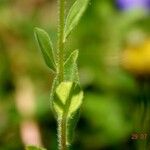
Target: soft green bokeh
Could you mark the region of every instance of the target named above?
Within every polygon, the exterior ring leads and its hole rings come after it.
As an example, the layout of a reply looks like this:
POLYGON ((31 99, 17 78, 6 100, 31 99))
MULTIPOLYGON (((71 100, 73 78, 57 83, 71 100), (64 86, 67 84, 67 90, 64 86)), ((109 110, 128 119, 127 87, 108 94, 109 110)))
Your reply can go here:
MULTIPOLYGON (((122 62, 125 59, 123 53, 127 47, 133 47, 139 43, 150 38, 150 16, 142 12, 137 11, 132 13, 119 10, 116 5, 114 0, 91 0, 87 10, 77 28, 69 39, 68 46, 73 51, 79 48, 79 73, 81 82, 85 95, 84 101, 81 112, 81 118, 78 123, 75 133, 75 138, 72 150, 125 150, 129 149, 136 150, 142 150, 145 146, 145 141, 148 143, 149 137, 145 140, 131 140, 132 133, 145 133, 149 135, 149 107, 150 96, 149 92, 150 88, 150 75, 145 73, 139 74, 123 67, 122 62), (145 112, 144 106, 147 106, 147 115, 145 112), (145 115, 148 118, 144 121, 145 115)), ((39 128, 38 133, 40 136, 42 146, 50 150, 57 150, 57 132, 56 123, 50 108, 50 92, 53 76, 45 65, 40 52, 36 44, 33 31, 35 26, 45 29, 50 34, 52 41, 56 41, 57 35, 55 34, 57 29, 57 23, 56 0, 1 0, 0 3, 0 150, 23 150, 26 143, 24 142, 21 131, 27 127, 25 121, 39 128)), ((73 0, 68 4, 68 8, 73 2, 73 0)), ((68 54, 64 57, 68 58, 68 54)))

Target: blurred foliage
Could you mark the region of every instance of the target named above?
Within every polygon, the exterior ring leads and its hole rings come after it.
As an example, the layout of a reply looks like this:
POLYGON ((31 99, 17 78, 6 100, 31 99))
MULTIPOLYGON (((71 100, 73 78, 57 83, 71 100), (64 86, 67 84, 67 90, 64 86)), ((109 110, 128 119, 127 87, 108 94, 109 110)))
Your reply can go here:
MULTIPOLYGON (((74 44, 68 45, 73 49, 79 48, 80 51, 79 60, 81 83, 85 92, 85 97, 80 120, 76 131, 74 149, 83 150, 125 150, 129 149, 136 150, 143 150, 144 142, 146 141, 131 140, 131 135, 135 132, 149 134, 150 130, 148 126, 149 122, 149 106, 150 96, 149 92, 150 88, 150 79, 149 75, 150 65, 150 43, 149 39, 150 35, 150 19, 149 12, 141 11, 125 11, 117 7, 115 0, 92 0, 87 11, 79 25, 77 30, 70 39, 74 44), (145 116, 148 118, 145 122, 139 123, 145 116)), ((21 132, 21 128, 23 120, 34 120, 38 125, 43 145, 48 149, 55 150, 57 145, 56 136, 56 124, 50 110, 49 97, 49 92, 53 76, 45 65, 35 43, 33 32, 35 26, 46 29, 51 35, 54 42, 57 36, 55 35, 57 19, 56 12, 56 0, 2 0, 0 2, 0 150, 15 150, 24 149, 24 141, 21 132), (27 117, 22 114, 19 107, 17 99, 23 99, 23 111, 30 111, 25 108, 32 94, 35 101, 31 104, 35 107, 33 113, 27 117), (31 85, 25 84, 27 78, 31 85)), ((148 144, 148 137, 146 140, 148 144)))

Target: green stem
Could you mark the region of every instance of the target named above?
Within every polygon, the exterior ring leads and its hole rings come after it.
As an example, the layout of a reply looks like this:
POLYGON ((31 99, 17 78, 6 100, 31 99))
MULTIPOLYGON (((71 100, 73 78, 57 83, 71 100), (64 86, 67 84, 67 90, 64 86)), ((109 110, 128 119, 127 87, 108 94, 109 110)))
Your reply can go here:
POLYGON ((65 0, 59 0, 59 18, 58 33, 58 60, 59 58, 58 63, 58 70, 59 80, 61 83, 64 79, 64 41, 63 43, 64 35, 64 29, 65 13, 65 0))
MULTIPOLYGON (((64 49, 65 45, 63 44, 65 44, 63 40, 64 38, 64 31, 65 15, 65 0, 59 0, 59 17, 58 34, 58 74, 59 82, 62 82, 64 79, 64 49)), ((63 115, 61 120, 58 121, 58 130, 59 150, 67 150, 66 139, 66 115, 63 115)))
POLYGON ((64 116, 63 116, 61 121, 60 119, 59 126, 59 132, 58 130, 59 134, 58 132, 59 136, 59 150, 67 150, 68 149, 66 143, 67 142, 66 139, 66 117, 64 116))

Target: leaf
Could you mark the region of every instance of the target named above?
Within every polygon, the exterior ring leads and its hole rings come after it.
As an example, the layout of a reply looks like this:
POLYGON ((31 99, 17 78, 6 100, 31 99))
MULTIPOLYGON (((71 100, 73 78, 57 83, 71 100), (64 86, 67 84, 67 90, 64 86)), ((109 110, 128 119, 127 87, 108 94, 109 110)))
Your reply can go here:
POLYGON ((80 87, 77 83, 66 81, 68 82, 62 82, 58 85, 54 94, 53 107, 54 110, 57 116, 58 121, 61 127, 61 122, 65 117, 66 119, 66 133, 67 139, 66 144, 68 145, 70 144, 72 140, 73 134, 74 129, 78 120, 79 112, 82 102, 83 96, 83 92, 80 87))
POLYGON ((35 36, 37 40, 42 53, 44 59, 46 64, 47 64, 48 67, 54 71, 56 70, 56 66, 54 58, 52 43, 49 36, 47 32, 46 33, 43 29, 37 28, 35 28, 35 36))
POLYGON ((64 65, 64 75, 65 81, 79 82, 78 72, 77 65, 78 52, 79 54, 78 50, 74 50, 76 51, 73 51, 66 61, 64 65))
POLYGON ((44 148, 42 148, 30 145, 31 146, 27 146, 26 149, 27 150, 47 150, 44 148))
POLYGON ((59 85, 58 75, 57 74, 53 81, 51 90, 50 95, 50 104, 52 111, 54 114, 54 115, 56 118, 57 120, 57 115, 56 114, 53 106, 54 94, 55 91, 57 86, 59 85))
POLYGON ((77 0, 73 5, 70 10, 66 19, 65 25, 65 29, 64 42, 70 33, 78 23, 83 14, 87 7, 89 0, 77 0))
POLYGON ((72 117, 68 120, 67 121, 67 130, 68 128, 67 133, 67 145, 70 145, 71 144, 73 139, 74 133, 75 128, 79 119, 80 113, 80 109, 78 109, 73 115, 72 113, 72 117))

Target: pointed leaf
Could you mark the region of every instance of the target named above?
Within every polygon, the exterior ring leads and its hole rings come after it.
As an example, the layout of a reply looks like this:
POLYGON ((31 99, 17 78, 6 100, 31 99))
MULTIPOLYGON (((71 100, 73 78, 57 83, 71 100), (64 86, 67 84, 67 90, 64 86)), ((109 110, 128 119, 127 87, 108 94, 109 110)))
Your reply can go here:
POLYGON ((78 72, 77 65, 78 52, 79 54, 78 50, 75 50, 75 52, 74 50, 66 61, 64 65, 64 75, 65 81, 79 82, 78 72))
POLYGON ((80 19, 87 7, 89 0, 77 0, 73 5, 70 10, 66 19, 65 27, 65 31, 64 42, 68 36, 73 29, 78 23, 80 19))
POLYGON ((27 146, 26 149, 27 150, 47 150, 44 148, 42 148, 30 145, 31 146, 27 146))
POLYGON ((80 87, 77 83, 69 82, 70 81, 66 82, 62 82, 58 85, 54 94, 53 107, 57 116, 57 117, 59 124, 61 124, 61 120, 63 120, 63 118, 66 118, 66 124, 67 128, 66 129, 67 143, 65 144, 69 145, 71 143, 73 135, 73 131, 76 125, 76 123, 78 120, 79 112, 82 102, 83 96, 83 92, 80 87))
POLYGON ((35 36, 37 40, 43 56, 46 64, 47 64, 48 67, 54 71, 57 69, 55 69, 56 67, 54 57, 52 43, 49 36, 44 30, 39 28, 35 28, 35 36))

